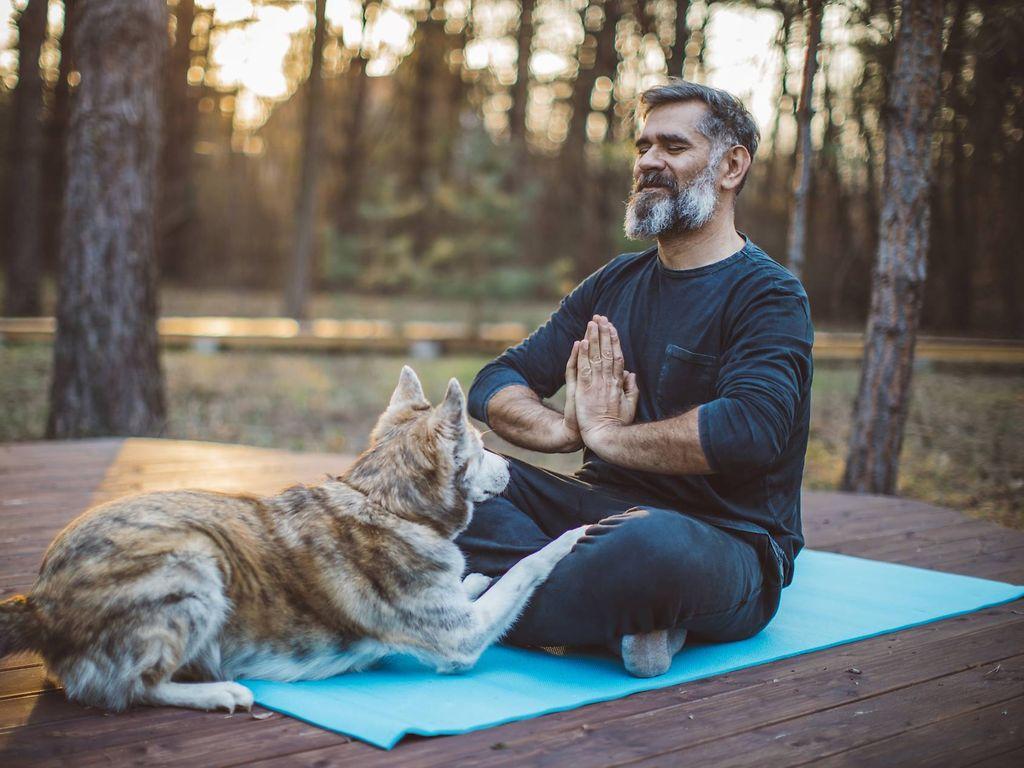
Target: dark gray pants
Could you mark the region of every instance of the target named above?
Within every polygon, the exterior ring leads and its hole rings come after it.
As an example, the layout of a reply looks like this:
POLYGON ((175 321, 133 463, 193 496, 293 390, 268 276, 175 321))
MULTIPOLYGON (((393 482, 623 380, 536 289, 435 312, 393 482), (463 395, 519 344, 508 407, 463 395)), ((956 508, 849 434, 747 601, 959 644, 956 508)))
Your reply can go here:
POLYGON ((456 541, 467 557, 468 571, 499 577, 523 557, 539 549, 566 530, 586 524, 596 524, 537 591, 506 640, 521 645, 605 645, 626 634, 636 634, 674 627, 686 628, 693 639, 720 642, 748 638, 765 627, 777 611, 780 593, 777 562, 769 562, 770 550, 748 533, 726 530, 679 511, 654 506, 622 489, 598 486, 510 459, 510 483, 502 495, 476 506, 472 522, 456 541))

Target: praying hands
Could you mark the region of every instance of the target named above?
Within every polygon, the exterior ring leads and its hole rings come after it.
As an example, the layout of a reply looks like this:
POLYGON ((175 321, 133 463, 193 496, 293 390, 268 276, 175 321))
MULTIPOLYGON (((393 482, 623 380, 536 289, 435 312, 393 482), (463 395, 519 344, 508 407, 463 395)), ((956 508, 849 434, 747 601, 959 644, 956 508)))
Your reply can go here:
POLYGON ((564 419, 566 429, 577 432, 584 444, 593 449, 600 443, 602 435, 617 428, 631 424, 635 418, 639 394, 635 373, 626 371, 618 333, 607 317, 595 315, 588 325, 583 339, 574 343, 566 367, 566 399, 564 419))

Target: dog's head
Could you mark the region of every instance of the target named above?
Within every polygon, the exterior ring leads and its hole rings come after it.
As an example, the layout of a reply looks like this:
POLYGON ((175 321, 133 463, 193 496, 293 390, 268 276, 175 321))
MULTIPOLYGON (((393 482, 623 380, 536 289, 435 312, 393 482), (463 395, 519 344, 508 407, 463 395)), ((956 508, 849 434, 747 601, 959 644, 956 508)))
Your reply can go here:
POLYGON ((370 434, 370 447, 357 461, 346 478, 350 484, 390 511, 402 517, 426 523, 452 537, 468 525, 472 512, 473 503, 483 501, 501 492, 509 481, 507 461, 484 449, 480 434, 467 418, 465 397, 457 379, 450 380, 444 400, 435 408, 427 401, 419 380, 411 368, 404 366, 389 404, 370 434))

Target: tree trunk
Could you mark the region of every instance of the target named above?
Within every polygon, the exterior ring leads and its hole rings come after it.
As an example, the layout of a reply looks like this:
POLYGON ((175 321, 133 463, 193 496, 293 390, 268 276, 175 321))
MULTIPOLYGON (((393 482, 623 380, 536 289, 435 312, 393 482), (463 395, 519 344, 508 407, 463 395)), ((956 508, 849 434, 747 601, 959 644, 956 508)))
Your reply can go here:
POLYGON ((512 103, 509 113, 509 129, 512 148, 512 163, 509 176, 510 185, 514 190, 520 187, 527 158, 527 125, 526 121, 529 92, 530 64, 534 31, 533 16, 536 0, 521 0, 521 11, 517 36, 517 77, 511 93, 512 103))
POLYGON ((79 4, 73 32, 73 45, 81 80, 72 103, 68 150, 68 174, 62 228, 61 273, 48 437, 61 438, 101 435, 157 435, 163 427, 165 414, 164 388, 158 352, 155 265, 156 174, 159 155, 162 114, 163 61, 167 42, 167 9, 164 0, 92 0, 79 4))
POLYGON ((341 164, 335 175, 340 178, 340 186, 337 190, 335 201, 335 226, 339 235, 353 234, 359 229, 359 208, 366 165, 365 130, 369 84, 369 79, 366 71, 368 51, 366 47, 368 0, 360 0, 360 20, 362 31, 359 48, 350 63, 344 95, 346 102, 343 112, 348 118, 344 133, 344 141, 341 157, 341 164))
POLYGON ((965 174, 967 161, 956 117, 968 114, 961 92, 963 68, 965 64, 965 26, 968 0, 958 0, 954 6, 947 42, 942 61, 942 112, 949 112, 950 118, 936 120, 942 131, 938 141, 941 160, 933 185, 933 209, 939 214, 932 217, 933 229, 931 252, 932 268, 925 303, 925 316, 923 322, 947 329, 962 332, 969 329, 972 286, 972 272, 970 268, 959 274, 958 266, 963 263, 973 266, 969 257, 971 249, 968 241, 969 225, 972 220, 969 210, 970 201, 965 174))
POLYGON ((895 63, 887 107, 885 176, 882 210, 879 225, 879 247, 872 288, 871 311, 867 326, 864 357, 843 484, 845 490, 890 494, 897 490, 899 456, 908 408, 915 345, 924 288, 929 227, 932 121, 938 101, 943 22, 943 4, 926 0, 903 0, 895 63))
POLYGON ((359 225, 359 207, 366 165, 366 156, 364 130, 366 116, 369 79, 366 73, 367 61, 359 51, 351 62, 348 74, 349 83, 346 89, 347 102, 343 111, 348 116, 339 172, 341 187, 337 194, 335 223, 339 235, 355 234, 359 225))
POLYGON ((587 139, 587 123, 591 110, 591 98, 597 79, 602 76, 614 77, 617 60, 615 45, 616 27, 623 14, 621 0, 605 0, 603 5, 605 16, 601 29, 597 31, 592 54, 581 50, 579 71, 573 90, 573 107, 566 139, 561 152, 563 210, 576 212, 571 220, 576 223, 570 241, 575 275, 580 278, 609 258, 611 254, 599 251, 599 244, 606 241, 597 228, 607 227, 608 221, 595 221, 594 212, 600 208, 594 197, 602 192, 594 182, 588 169, 586 153, 587 139))
POLYGON ((822 28, 822 0, 808 0, 807 16, 808 36, 798 113, 797 171, 794 181, 793 206, 787 237, 787 255, 790 270, 800 279, 803 273, 806 250, 807 228, 813 165, 813 147, 811 131, 811 120, 813 116, 813 83, 818 64, 817 58, 822 28))
POLYGON ((300 320, 308 318, 316 228, 316 195, 320 161, 320 138, 319 125, 321 121, 323 84, 321 75, 326 29, 325 12, 326 0, 315 0, 315 19, 310 71, 306 84, 306 110, 303 140, 303 150, 299 192, 295 210, 295 239, 292 266, 285 298, 285 312, 287 316, 300 320))
POLYGON ((789 70, 788 51, 792 34, 792 25, 794 17, 788 10, 788 5, 781 3, 779 10, 782 17, 782 22, 776 44, 781 53, 778 103, 773 115, 771 127, 769 134, 770 138, 771 155, 766 173, 764 188, 769 194, 774 194, 776 173, 780 158, 778 139, 782 113, 781 105, 784 97, 788 96, 788 83, 789 70))
POLYGON ((692 79, 696 82, 704 82, 707 78, 706 58, 707 54, 708 30, 712 16, 712 10, 713 0, 706 0, 705 10, 700 29, 700 41, 694 69, 694 75, 692 79))
POLYGON ((830 308, 833 318, 842 318, 844 305, 844 289, 855 261, 853 257, 856 247, 851 239, 858 225, 851 217, 851 201, 843 182, 839 167, 839 157, 842 151, 839 126, 835 123, 835 111, 829 79, 829 71, 827 67, 822 73, 823 87, 823 102, 826 114, 824 139, 822 148, 825 170, 832 199, 825 204, 834 209, 834 231, 825 235, 835 243, 835 253, 839 255, 838 262, 832 266, 830 281, 830 308))
POLYGON ((5 286, 4 313, 9 316, 27 316, 40 314, 41 250, 41 223, 43 140, 41 120, 43 101, 43 83, 39 66, 41 47, 46 35, 47 13, 47 0, 29 0, 18 20, 19 46, 18 81, 12 97, 12 125, 8 149, 9 159, 7 230, 9 245, 5 286))
POLYGON ((408 171, 408 187, 416 202, 416 211, 410 220, 413 257, 417 259, 425 257, 433 243, 435 227, 432 206, 437 175, 436 146, 437 137, 435 132, 437 95, 438 62, 443 62, 445 53, 443 4, 436 0, 429 0, 427 17, 418 25, 413 54, 412 92, 410 100, 412 121, 408 158, 406 164, 408 171))
POLYGON ((195 221, 191 188, 191 171, 198 111, 191 95, 187 77, 191 62, 191 33, 195 17, 195 0, 179 0, 175 13, 176 21, 174 44, 169 53, 166 70, 167 84, 165 94, 165 137, 162 156, 160 222, 158 251, 161 274, 166 277, 181 277, 184 272, 184 259, 190 252, 190 234, 195 221))
MULTIPOLYGON (((71 91, 68 78, 73 68, 72 27, 75 14, 76 0, 64 0, 64 16, 60 47, 61 55, 57 81, 54 88, 52 109, 46 128, 45 172, 43 182, 43 222, 60 222, 62 218, 62 209, 66 178, 66 150, 71 96, 71 91)), ((42 263, 46 270, 56 274, 58 270, 60 243, 60 226, 43 226, 42 230, 42 263)))
POLYGON ((674 22, 675 38, 666 62, 669 76, 684 78, 684 72, 686 56, 686 48, 689 38, 689 30, 687 24, 687 16, 690 4, 689 0, 677 0, 675 4, 675 17, 674 22))

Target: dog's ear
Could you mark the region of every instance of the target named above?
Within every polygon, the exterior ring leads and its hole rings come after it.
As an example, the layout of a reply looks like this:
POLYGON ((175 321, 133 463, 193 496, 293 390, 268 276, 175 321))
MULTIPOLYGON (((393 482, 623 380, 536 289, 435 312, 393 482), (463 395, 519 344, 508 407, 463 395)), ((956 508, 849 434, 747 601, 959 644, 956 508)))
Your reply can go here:
POLYGON ((437 425, 449 428, 461 429, 465 425, 466 417, 466 403, 464 394, 458 380, 452 377, 449 382, 445 397, 441 404, 436 408, 433 418, 437 425))
POLYGON ((426 398, 421 384, 415 372, 408 366, 403 366, 397 386, 392 395, 388 408, 391 409, 403 406, 412 406, 429 407, 429 403, 426 398))

